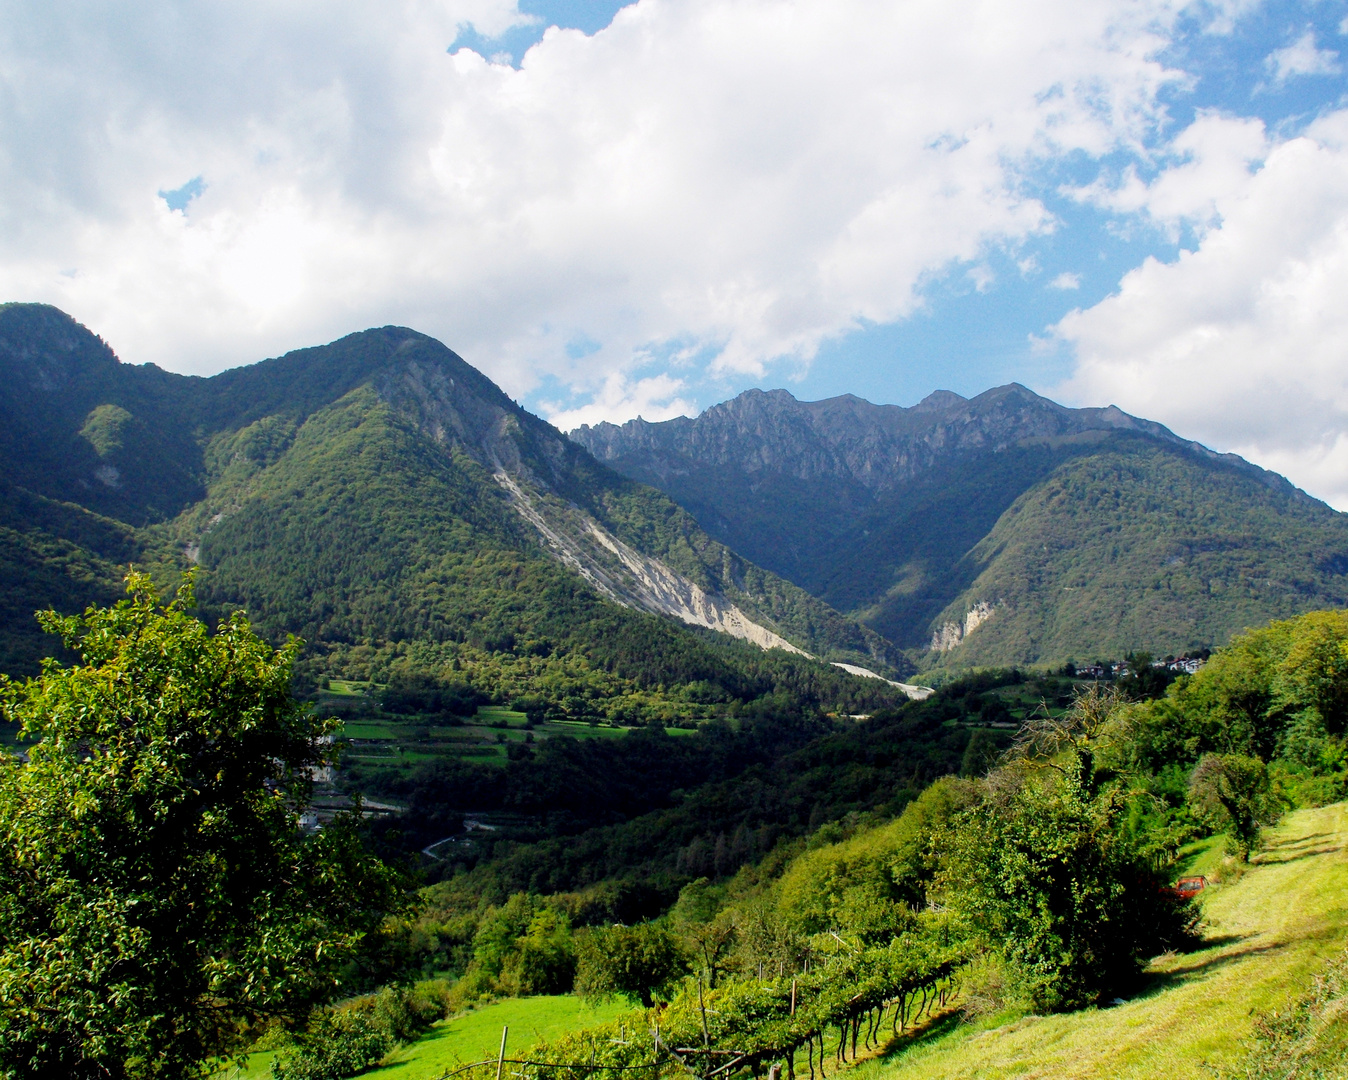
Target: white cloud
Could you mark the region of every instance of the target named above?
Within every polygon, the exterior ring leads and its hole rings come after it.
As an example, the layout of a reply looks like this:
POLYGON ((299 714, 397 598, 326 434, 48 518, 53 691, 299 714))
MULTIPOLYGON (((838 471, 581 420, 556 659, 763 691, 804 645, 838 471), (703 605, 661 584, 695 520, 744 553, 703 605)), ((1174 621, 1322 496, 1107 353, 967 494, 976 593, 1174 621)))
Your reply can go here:
POLYGON ((1024 167, 1046 158, 1140 146, 1161 117, 1157 89, 1176 76, 1153 59, 1182 0, 1028 0, 1019 6, 982 0, 910 5, 878 0, 640 0, 595 36, 551 29, 514 70, 469 52, 445 53, 462 22, 490 35, 521 19, 513 0, 468 0, 175 2, 34 4, 0 1, 0 297, 53 301, 105 335, 128 360, 206 372, 378 323, 403 322, 439 336, 520 396, 548 374, 621 410, 645 406, 625 381, 656 350, 727 373, 759 372, 775 358, 808 359, 823 340, 866 321, 892 322, 919 307, 922 283, 953 264, 979 268, 989 247, 1007 251, 1054 223, 1022 183, 1024 167), (158 196, 199 176, 202 193, 177 212, 158 196), (583 337, 601 347, 577 358, 566 345, 583 337))
POLYGON ((1255 10, 1262 4, 1264 0, 1209 0, 1192 5, 1192 10, 1201 16, 1205 33, 1216 35, 1228 35, 1233 32, 1238 21, 1244 16, 1255 10))
POLYGON ((1104 180, 1067 194, 1123 215, 1143 214, 1175 237, 1183 224, 1201 233, 1220 221, 1219 206, 1226 204, 1247 185, 1252 168, 1259 166, 1270 147, 1261 120, 1229 117, 1213 111, 1200 111, 1195 120, 1166 144, 1161 162, 1167 166, 1150 182, 1143 181, 1131 166, 1116 184, 1104 180))
MULTIPOLYGON (((1073 379, 1056 391, 1072 402, 1098 404, 1112 402, 1131 412, 1162 421, 1181 433, 1273 468, 1337 507, 1348 509, 1348 302, 1348 110, 1319 119, 1301 136, 1268 147, 1261 166, 1246 172, 1241 183, 1227 185, 1213 207, 1217 221, 1193 251, 1183 251, 1172 264, 1151 259, 1125 277, 1117 293, 1091 308, 1068 315, 1055 331, 1076 348, 1078 361, 1073 379)), ((1155 184, 1161 216, 1178 212, 1164 174, 1155 184)), ((1231 140, 1245 146, 1250 132, 1235 131, 1231 140)), ((1177 169, 1203 168, 1201 157, 1177 169)), ((1207 145, 1225 147, 1230 143, 1214 137, 1207 145)))
POLYGON ((1073 272, 1062 272, 1053 279, 1049 284, 1050 288, 1062 290, 1075 290, 1079 288, 1081 283, 1081 274, 1073 272))
POLYGON ((589 404, 572 409, 556 403, 547 410, 552 423, 566 432, 585 424, 593 424, 607 420, 624 420, 639 416, 649 421, 660 421, 683 415, 695 415, 698 411, 693 402, 679 395, 687 390, 683 382, 667 374, 632 380, 622 372, 617 371, 609 373, 589 404))
POLYGON ((1279 84, 1285 82, 1291 77, 1301 75, 1328 75, 1339 74, 1342 70, 1338 62, 1338 53, 1331 50, 1317 48, 1314 30, 1308 30, 1295 42, 1270 54, 1265 61, 1265 67, 1279 84))

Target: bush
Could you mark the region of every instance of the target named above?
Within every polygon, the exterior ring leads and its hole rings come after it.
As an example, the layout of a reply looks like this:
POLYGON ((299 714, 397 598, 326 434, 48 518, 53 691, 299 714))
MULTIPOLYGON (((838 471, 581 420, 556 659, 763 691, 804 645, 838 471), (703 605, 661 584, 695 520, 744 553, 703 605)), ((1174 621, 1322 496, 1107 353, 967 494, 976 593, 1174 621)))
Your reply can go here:
POLYGON ((272 1068, 274 1080, 341 1080, 375 1065, 398 1044, 413 1041, 435 1021, 445 1016, 449 1000, 447 984, 438 980, 418 984, 412 990, 387 986, 372 997, 362 999, 341 1009, 324 1013, 308 1032, 296 1040, 295 1048, 279 1053, 272 1068))
POLYGON ((294 1050, 283 1051, 273 1060, 272 1073, 274 1080, 342 1080, 376 1064, 394 1047, 395 1041, 368 1011, 360 1010, 345 1010, 334 1014, 327 1014, 317 1027, 306 1035, 294 1050))
POLYGON ((688 965, 677 940, 669 930, 657 923, 647 922, 631 927, 620 926, 592 931, 582 937, 576 977, 576 990, 590 998, 603 998, 618 994, 637 1000, 646 1008, 652 1007, 655 994, 688 970, 688 965))
POLYGON ((1095 793, 1081 784, 1077 773, 1022 763, 995 771, 985 784, 985 801, 956 818, 942 845, 944 852, 941 884, 944 900, 988 946, 1000 952, 1021 973, 1031 1005, 1040 1010, 1076 1009, 1118 992, 1135 979, 1150 956, 1185 940, 1195 920, 1191 909, 1166 891, 1171 865, 1156 865, 1126 829, 1128 802, 1117 787, 1095 793))
POLYGON ((1237 754, 1209 754, 1202 757, 1191 775, 1189 787, 1189 804, 1195 815, 1215 832, 1229 832, 1236 844, 1241 858, 1245 860, 1257 839, 1261 826, 1276 821, 1278 814, 1267 768, 1261 760, 1237 754))

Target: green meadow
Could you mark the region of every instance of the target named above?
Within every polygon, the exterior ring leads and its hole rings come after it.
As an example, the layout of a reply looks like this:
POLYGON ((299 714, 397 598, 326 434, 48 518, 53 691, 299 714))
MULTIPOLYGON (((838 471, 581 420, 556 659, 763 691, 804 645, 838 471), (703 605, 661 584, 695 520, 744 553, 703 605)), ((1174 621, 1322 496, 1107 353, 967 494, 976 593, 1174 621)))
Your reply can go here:
POLYGON ((1207 875, 1212 883, 1201 896, 1207 946, 1186 954, 1166 954, 1150 963, 1142 991, 1120 1005, 1049 1016, 994 1016, 969 1024, 953 1011, 855 1069, 855 1080, 993 1080, 1016 1077, 1051 1077, 1063 1080, 1166 1080, 1177 1077, 1239 1076, 1254 1033, 1256 1014, 1284 1009, 1331 959, 1341 956, 1348 945, 1348 804, 1290 813, 1242 874, 1222 852, 1221 838, 1191 848, 1189 870, 1207 875))
POLYGON ((521 1057, 533 1044, 551 1040, 571 1030, 607 1023, 629 1007, 624 1001, 592 1006, 573 994, 509 999, 489 1005, 437 1024, 419 1041, 392 1054, 385 1064, 365 1074, 383 1080, 434 1080, 459 1065, 496 1058, 500 1049, 503 1027, 508 1029, 506 1057, 521 1057))

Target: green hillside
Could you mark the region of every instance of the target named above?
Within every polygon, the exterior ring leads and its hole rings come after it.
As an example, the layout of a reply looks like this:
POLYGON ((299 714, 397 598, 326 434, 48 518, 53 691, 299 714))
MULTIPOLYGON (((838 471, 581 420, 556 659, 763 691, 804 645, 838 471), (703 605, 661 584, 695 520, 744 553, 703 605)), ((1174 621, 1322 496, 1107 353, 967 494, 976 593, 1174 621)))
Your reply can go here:
POLYGON ((24 624, 24 613, 49 603, 65 610, 108 595, 115 567, 133 558, 200 562, 209 572, 201 592, 211 611, 242 603, 269 633, 300 632, 316 646, 373 646, 409 640, 465 643, 494 652, 510 652, 517 637, 545 650, 640 649, 666 669, 680 652, 707 653, 707 641, 684 634, 666 615, 885 669, 889 656, 882 639, 708 538, 674 502, 603 467, 437 342, 411 331, 386 327, 202 380, 119 363, 106 344, 53 308, 13 304, 0 307, 0 414, 11 420, 0 443, 0 465, 15 488, 14 515, 28 522, 7 540, 6 584, 17 614, 4 628, 9 670, 30 670, 42 647, 24 624), (17 504, 35 498, 72 503, 101 516, 124 536, 116 552, 69 516, 32 521, 17 504))
POLYGON ((959 623, 980 601, 992 605, 993 615, 943 659, 946 663, 977 664, 1086 662, 1144 648, 1159 656, 1224 642, 1246 628, 1315 608, 1348 606, 1348 531, 1344 516, 1298 493, 1257 484, 1239 472, 1136 437, 1121 437, 1085 456, 1069 459, 1019 497, 956 567, 971 582, 932 622, 933 628, 959 623))
POLYGON ((1207 939, 1194 953, 1160 955, 1148 967, 1146 989, 1134 998, 1113 1006, 1054 1016, 987 1016, 969 1024, 938 1021, 916 1037, 896 1040, 891 1049, 853 1072, 857 1080, 959 1080, 997 1076, 1051 1076, 1071 1080, 1162 1080, 1179 1075, 1335 1077, 1343 1075, 1348 950, 1348 807, 1341 804, 1290 814, 1243 876, 1215 883, 1200 899, 1207 939), (1330 1002, 1326 1026, 1317 1030, 1316 1017, 1307 1016, 1307 1056, 1299 1060, 1261 1035, 1260 1025, 1276 1014, 1294 1017, 1296 1004, 1315 990, 1315 979, 1328 973, 1337 979, 1339 998, 1330 1002))
POLYGON ((581 428, 571 436, 624 474, 662 488, 713 535, 902 647, 918 669, 1094 660, 1143 649, 1162 655, 1221 644, 1245 626, 1348 601, 1348 518, 1234 455, 1220 455, 1116 409, 1067 409, 1013 384, 967 399, 940 391, 912 408, 873 405, 852 396, 802 403, 783 391, 749 391, 694 418, 581 428))
POLYGON ((69 613, 92 603, 109 604, 123 593, 121 582, 127 564, 145 558, 144 538, 134 529, 76 506, 49 499, 0 481, 0 623, 0 672, 31 671, 34 659, 51 651, 55 643, 41 631, 32 613, 50 607, 69 613))

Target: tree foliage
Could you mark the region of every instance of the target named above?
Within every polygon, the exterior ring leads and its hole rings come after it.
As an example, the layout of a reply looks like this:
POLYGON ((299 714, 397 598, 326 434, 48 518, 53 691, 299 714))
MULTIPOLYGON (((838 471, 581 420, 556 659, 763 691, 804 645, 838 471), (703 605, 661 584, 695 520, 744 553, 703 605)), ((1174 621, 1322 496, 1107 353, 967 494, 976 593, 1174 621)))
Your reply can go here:
POLYGON ((1220 755, 1209 753, 1203 756, 1195 767, 1189 781, 1189 801, 1196 815, 1215 832, 1228 832, 1236 842, 1242 857, 1246 857, 1257 839, 1261 826, 1277 820, 1279 808, 1273 796, 1267 767, 1261 759, 1235 754, 1220 755))
POLYGON ((654 994, 688 969, 688 962, 676 938, 664 925, 652 922, 643 922, 631 927, 621 926, 593 930, 583 938, 576 978, 576 989, 586 996, 598 998, 619 994, 638 1000, 646 1009, 652 1007, 654 994))
POLYGON ((174 1077, 194 1075, 208 1056, 232 1048, 244 1023, 266 1016, 300 1017, 339 985, 343 966, 399 899, 395 877, 365 854, 350 821, 305 838, 297 818, 309 795, 311 768, 323 762, 326 725, 292 700, 288 691, 297 641, 274 651, 236 614, 213 633, 191 615, 191 579, 161 608, 147 576, 131 574, 128 600, 66 619, 47 612, 41 619, 82 661, 68 668, 49 660, 36 680, 0 682, 0 710, 37 742, 26 765, 7 755, 0 763, 0 1075, 16 1077, 174 1077))

